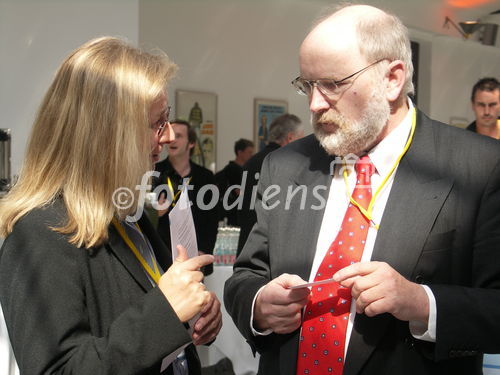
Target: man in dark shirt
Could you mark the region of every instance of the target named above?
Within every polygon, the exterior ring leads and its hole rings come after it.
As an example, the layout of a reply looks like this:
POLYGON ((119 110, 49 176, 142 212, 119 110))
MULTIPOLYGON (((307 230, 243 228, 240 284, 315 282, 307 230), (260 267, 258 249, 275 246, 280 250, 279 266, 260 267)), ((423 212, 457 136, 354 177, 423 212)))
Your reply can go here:
MULTIPOLYGON (((170 190, 170 194, 174 198, 172 204, 166 210, 158 211, 158 233, 165 242, 170 245, 170 234, 168 213, 175 204, 180 195, 180 188, 184 182, 193 187, 188 190, 189 199, 192 204, 191 209, 196 232, 199 253, 212 254, 216 239, 218 221, 216 204, 212 204, 212 190, 208 189, 199 197, 201 188, 206 185, 211 184, 215 185, 215 178, 211 171, 191 161, 190 157, 196 142, 196 134, 188 122, 181 120, 173 120, 172 125, 176 137, 168 146, 168 157, 162 161, 156 164, 156 170, 160 172, 160 176, 153 182, 154 188, 159 185, 164 185, 170 190), (199 205, 202 201, 204 206, 199 205)), ((211 264, 204 271, 205 275, 212 273, 213 269, 211 264)), ((160 200, 168 194, 163 190, 160 194, 160 200)))
POLYGON ((245 182, 242 209, 238 211, 238 221, 241 227, 237 253, 239 255, 257 218, 254 210, 255 194, 255 187, 258 182, 260 172, 264 158, 273 151, 304 136, 304 130, 300 119, 296 116, 292 114, 284 114, 274 119, 269 128, 269 142, 264 149, 253 156, 243 167, 243 171, 247 173, 245 182))
POLYGON ((476 120, 467 127, 468 130, 497 139, 500 139, 500 122, 497 117, 500 115, 500 84, 496 78, 483 78, 476 83, 473 88, 471 98, 472 108, 475 114, 476 120))
POLYGON ((242 138, 234 143, 234 151, 236 156, 235 160, 231 161, 220 171, 215 174, 215 178, 219 189, 219 214, 219 220, 227 219, 227 224, 231 226, 239 226, 237 218, 237 206, 232 206, 240 194, 240 188, 230 188, 233 186, 238 186, 242 183, 243 165, 251 158, 254 153, 254 142, 242 138), (225 195, 229 188, 229 192, 227 198, 225 195), (228 206, 233 208, 229 209, 228 210, 228 206))

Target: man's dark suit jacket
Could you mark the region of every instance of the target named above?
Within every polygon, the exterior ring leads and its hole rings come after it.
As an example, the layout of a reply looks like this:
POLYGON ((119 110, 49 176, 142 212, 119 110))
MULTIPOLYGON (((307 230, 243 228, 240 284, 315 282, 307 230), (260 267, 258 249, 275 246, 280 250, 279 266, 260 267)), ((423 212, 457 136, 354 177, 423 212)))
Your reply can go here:
POLYGON ((252 228, 257 221, 257 217, 255 211, 251 206, 253 187, 257 185, 258 181, 255 177, 256 173, 260 173, 263 162, 266 156, 273 151, 281 147, 278 143, 270 142, 265 148, 254 155, 247 161, 243 167, 243 171, 247 173, 246 180, 244 188, 242 209, 238 211, 238 221, 240 225, 240 234, 238 242, 237 254, 239 254, 243 248, 252 228))
MULTIPOLYGON (((192 339, 159 288, 153 288, 139 262, 112 226, 110 226, 108 243, 91 249, 78 248, 68 243, 68 237, 50 229, 64 223, 66 212, 61 199, 46 208, 32 211, 15 224, 13 232, 6 238, 0 253, 0 299, 16 359, 22 374, 70 373, 75 374, 159 374, 161 361, 167 355, 192 339)), ((160 264, 165 271, 171 263, 170 250, 166 248, 147 219, 143 217, 139 222, 141 230, 149 240, 160 264)), ((200 374, 200 365, 195 348, 191 345, 185 349, 191 373, 200 374)), ((165 373, 173 373, 170 367, 165 373)))
MULTIPOLYGON (((373 250, 372 261, 385 261, 409 280, 428 285, 435 296, 437 307, 437 342, 433 343, 417 340, 410 333, 408 324, 386 313, 372 318, 357 314, 347 352, 344 374, 389 375, 416 374, 482 374, 482 353, 500 353, 500 200, 500 145, 497 141, 433 121, 418 112, 416 132, 410 148, 398 167, 373 250)), ((225 305, 241 332, 253 348, 261 353, 259 374, 295 374, 299 330, 286 335, 253 336, 250 327, 250 313, 253 299, 259 288, 283 273, 296 274, 308 280, 325 205, 331 183, 330 164, 332 160, 320 146, 314 136, 309 136, 272 153, 264 162, 259 185, 259 198, 268 186, 275 184, 281 188, 281 192, 266 203, 270 206, 280 200, 280 204, 275 209, 265 209, 257 202, 258 221, 234 267, 234 274, 225 284, 225 305), (296 196, 286 211, 285 204, 288 185, 294 188, 304 184, 308 190, 304 211, 300 209, 301 199, 296 196), (318 185, 325 188, 313 191, 318 185)))

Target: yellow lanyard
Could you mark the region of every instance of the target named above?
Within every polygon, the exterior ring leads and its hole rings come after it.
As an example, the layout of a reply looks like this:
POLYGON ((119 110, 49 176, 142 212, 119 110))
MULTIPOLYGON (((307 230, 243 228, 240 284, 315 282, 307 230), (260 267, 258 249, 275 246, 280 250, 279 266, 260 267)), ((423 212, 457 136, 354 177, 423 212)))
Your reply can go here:
MULTIPOLYGON (((167 176, 167 183, 170 191, 173 198, 171 205, 171 207, 174 207, 179 196, 182 190, 183 189, 179 189, 175 194, 172 182, 170 178, 170 177, 167 176)), ((192 177, 189 177, 188 181, 186 185, 188 185, 190 182, 192 177)))
POLYGON ((357 207, 363 216, 370 221, 370 223, 378 230, 380 226, 373 221, 373 207, 376 200, 379 194, 387 183, 390 177, 394 172, 400 161, 405 154, 409 148, 412 142, 416 126, 416 110, 414 107, 412 115, 412 124, 410 134, 406 144, 401 154, 399 155, 394 164, 391 168, 388 174, 387 174, 371 199, 367 209, 365 209, 348 193, 350 192, 347 175, 347 167, 344 159, 344 168, 343 175, 346 188, 346 192, 349 196, 350 203, 357 207))
MULTIPOLYGON (((144 258, 140 253, 134 244, 129 237, 121 223, 114 218, 113 217, 112 222, 114 226, 122 238, 128 246, 132 251, 141 264, 142 266, 154 282, 158 284, 161 276, 154 256, 152 256, 152 260, 154 268, 154 270, 152 269, 144 258)), ((135 224, 140 232, 140 228, 137 223, 135 224)))

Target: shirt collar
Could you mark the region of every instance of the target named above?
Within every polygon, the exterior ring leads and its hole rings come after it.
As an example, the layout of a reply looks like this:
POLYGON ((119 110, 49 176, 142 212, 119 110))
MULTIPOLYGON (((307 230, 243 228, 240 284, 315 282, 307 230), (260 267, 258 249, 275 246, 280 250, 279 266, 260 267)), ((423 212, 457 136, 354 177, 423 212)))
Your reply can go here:
POLYGON ((185 178, 189 178, 192 177, 193 173, 193 167, 194 163, 190 160, 189 159, 190 169, 190 173, 187 175, 183 177, 179 175, 175 169, 170 161, 168 157, 165 159, 165 163, 162 169, 165 174, 169 177, 174 178, 181 181, 185 178))
POLYGON ((394 129, 379 143, 370 151, 367 153, 376 169, 376 172, 381 176, 386 176, 390 171, 399 156, 403 151, 409 136, 412 124, 412 115, 414 107, 412 102, 409 98, 407 99, 409 109, 406 115, 400 124, 394 129))

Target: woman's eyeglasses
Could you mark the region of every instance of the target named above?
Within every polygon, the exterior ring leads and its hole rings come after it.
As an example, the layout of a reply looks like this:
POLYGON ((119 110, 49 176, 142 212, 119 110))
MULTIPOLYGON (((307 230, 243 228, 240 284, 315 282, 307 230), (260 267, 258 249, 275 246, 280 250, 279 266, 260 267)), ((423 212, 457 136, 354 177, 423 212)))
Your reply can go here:
POLYGON ((171 106, 168 106, 163 116, 154 124, 151 127, 154 131, 157 136, 160 137, 162 136, 165 129, 170 122, 169 119, 171 108, 171 106))

